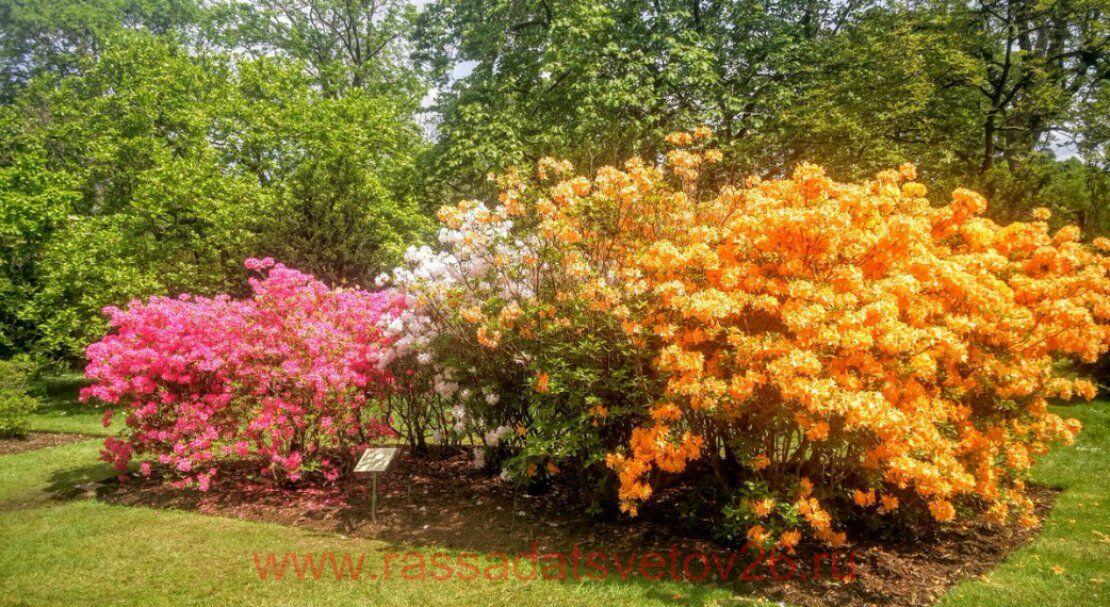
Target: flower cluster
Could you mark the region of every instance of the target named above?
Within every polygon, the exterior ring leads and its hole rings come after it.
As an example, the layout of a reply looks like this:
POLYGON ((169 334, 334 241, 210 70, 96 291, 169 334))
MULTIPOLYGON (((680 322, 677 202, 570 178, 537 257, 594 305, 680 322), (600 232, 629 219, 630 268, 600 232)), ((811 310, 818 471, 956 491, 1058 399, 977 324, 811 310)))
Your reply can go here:
POLYGON ((789 178, 736 180, 723 171, 708 128, 667 137, 673 148, 658 165, 636 158, 587 178, 562 161, 542 159, 533 177, 512 173, 494 177, 502 193, 494 205, 469 200, 440 210, 439 248, 410 248, 403 266, 378 280, 391 291, 335 290, 269 260, 248 260, 247 267, 264 272, 249 299, 159 298, 111 311, 113 332, 89 349, 89 396, 128 407, 128 431, 106 443, 105 456, 122 468, 136 455, 149 453, 205 488, 214 470, 210 461, 224 453, 263 455, 277 476, 294 480, 312 470, 334 479, 341 464, 331 455, 390 431, 382 419, 397 414, 412 446, 420 449, 429 435, 439 443, 474 446, 476 464, 532 484, 572 470, 575 482, 610 491, 631 514, 654 495, 662 478, 683 475, 719 484, 719 510, 738 538, 791 551, 805 534, 838 545, 851 518, 920 515, 944 522, 977 510, 991 521, 1035 522, 1022 473, 1054 443, 1071 441, 1080 425, 1049 411, 1049 401, 1094 396, 1095 385, 1072 375, 1065 361, 1094 361, 1110 348, 1110 239, 1083 244, 1074 226, 1050 232, 1048 210, 1038 209, 1030 222, 1000 225, 984 217, 985 198, 960 188, 946 205, 931 205, 910 164, 858 184, 836 183, 817 166, 801 164, 789 178))
MULTIPOLYGON (((416 355, 415 372, 449 409, 435 437, 448 442, 463 436, 510 459, 504 463, 507 475, 525 481, 573 466, 607 476, 603 454, 627 436, 628 416, 643 413, 646 387, 651 384, 650 361, 626 338, 618 320, 598 304, 600 294, 617 294, 590 266, 580 247, 585 244, 573 227, 560 220, 566 202, 580 194, 585 179, 565 182, 547 198, 538 185, 513 173, 495 178, 503 191, 497 204, 491 206, 467 200, 439 210, 441 252, 425 247, 409 249, 404 265, 378 281, 411 295, 414 316, 428 348, 416 355)), ((549 182, 569 175, 570 165, 545 158, 538 168, 538 181, 549 182)))
POLYGON ((919 511, 948 522, 966 508, 981 507, 988 519, 1034 521, 1020 476, 1053 442, 1070 442, 1080 426, 1049 411, 1048 400, 1094 396, 1094 384, 1069 376, 1061 360, 1094 360, 1110 348, 1110 242, 1081 243, 1073 226, 1050 233, 1043 209, 1029 222, 1001 226, 983 216, 987 202, 974 191, 956 190, 946 205, 931 205, 910 164, 858 184, 836 183, 814 165, 800 165, 789 179, 735 181, 716 168, 722 154, 709 146, 711 132, 702 129, 669 137, 675 148, 659 166, 634 158, 620 167, 604 167, 592 178, 574 175, 567 163, 543 159, 534 178, 500 176, 501 198, 493 208, 469 201, 440 211, 446 253, 418 252, 419 263, 394 275, 438 326, 437 361, 465 352, 478 353, 451 378, 474 387, 491 382, 528 395, 507 425, 522 425, 520 448, 532 456, 524 470, 535 471, 537 453, 553 461, 574 452, 567 444, 604 446, 607 466, 618 474, 621 506, 630 513, 652 496, 659 475, 686 473, 697 459, 730 491, 742 486, 761 488, 729 507, 748 522, 749 541, 792 547, 804 532, 834 544, 844 542, 844 518, 919 511), (485 370, 474 359, 497 361, 485 370))
MULTIPOLYGON (((374 407, 394 380, 387 368, 397 355, 396 336, 408 299, 394 292, 372 293, 356 289, 331 289, 314 278, 269 260, 249 259, 245 265, 263 276, 250 279, 251 296, 243 299, 182 296, 131 302, 127 309, 107 308, 112 331, 87 349, 86 376, 95 382, 82 392, 82 400, 93 398, 125 408, 127 426, 121 436, 107 439, 102 456, 124 471, 133 457, 148 455, 179 473, 183 482, 194 482, 206 490, 215 471, 214 460, 222 455, 261 456, 277 479, 295 481, 308 473, 318 473, 330 481, 338 477, 350 451, 392 432, 374 407)), ((142 472, 150 474, 150 462, 142 463, 142 472)))
MULTIPOLYGON (((1001 226, 981 216, 987 202, 974 191, 956 190, 947 206, 931 206, 910 164, 861 184, 833 183, 818 166, 800 165, 790 178, 723 185, 703 195, 688 167, 713 162, 715 152, 684 150, 674 188, 660 181, 628 203, 636 212, 616 215, 627 244, 620 275, 633 310, 625 328, 657 353, 656 366, 667 384, 651 411, 652 423, 634 432, 627 452, 609 457, 621 477, 621 497, 627 510, 651 495, 651 472, 679 472, 693 459, 710 458, 762 483, 776 503, 751 509, 763 529, 777 522, 801 520, 816 536, 835 544, 845 540, 831 513, 853 508, 885 515, 904 507, 925 508, 937 521, 952 521, 960 504, 985 504, 989 519, 1001 521, 1013 510, 1025 523, 1033 523, 1031 503, 1021 492, 1020 474, 1055 441, 1070 442, 1080 425, 1047 411, 1047 398, 1094 397, 1094 384, 1062 376, 1054 362, 1067 358, 1093 361, 1110 347, 1110 257, 1079 242, 1075 227, 1050 233, 1044 220, 1001 226)), ((625 184, 644 172, 601 171, 601 205, 613 208, 613 183, 625 184)))

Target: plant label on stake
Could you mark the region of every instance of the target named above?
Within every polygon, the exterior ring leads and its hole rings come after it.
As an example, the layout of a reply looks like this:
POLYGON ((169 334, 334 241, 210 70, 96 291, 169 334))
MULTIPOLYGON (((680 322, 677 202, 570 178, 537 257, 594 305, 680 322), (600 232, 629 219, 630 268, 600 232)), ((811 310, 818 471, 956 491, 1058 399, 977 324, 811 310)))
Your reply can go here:
POLYGON ((370 474, 372 481, 372 523, 376 524, 377 478, 388 470, 395 458, 398 450, 396 447, 381 447, 377 448, 367 448, 363 453, 354 469, 355 474, 370 474))

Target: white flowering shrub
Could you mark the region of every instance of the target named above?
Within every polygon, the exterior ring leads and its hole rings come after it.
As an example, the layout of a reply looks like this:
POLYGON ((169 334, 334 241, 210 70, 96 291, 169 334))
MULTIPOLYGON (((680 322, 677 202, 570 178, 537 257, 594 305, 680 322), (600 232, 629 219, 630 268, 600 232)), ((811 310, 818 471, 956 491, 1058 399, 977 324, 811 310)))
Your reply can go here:
POLYGON ((644 411, 645 388, 652 380, 636 371, 649 365, 629 344, 615 318, 566 297, 576 286, 568 282, 561 256, 567 253, 533 218, 511 219, 512 197, 524 194, 508 179, 502 202, 493 209, 480 202, 466 201, 440 211, 439 251, 426 246, 409 248, 402 266, 378 279, 379 286, 397 289, 412 298, 403 322, 411 324, 410 338, 419 351, 402 362, 409 368, 394 375, 409 378, 415 387, 405 407, 415 426, 430 428, 436 443, 476 445, 476 464, 525 483, 546 482, 562 469, 583 470, 576 480, 597 480, 598 495, 612 496, 611 476, 604 467, 604 454, 626 439, 635 421, 627 413, 644 411), (638 406, 622 406, 629 399, 639 402, 638 406))

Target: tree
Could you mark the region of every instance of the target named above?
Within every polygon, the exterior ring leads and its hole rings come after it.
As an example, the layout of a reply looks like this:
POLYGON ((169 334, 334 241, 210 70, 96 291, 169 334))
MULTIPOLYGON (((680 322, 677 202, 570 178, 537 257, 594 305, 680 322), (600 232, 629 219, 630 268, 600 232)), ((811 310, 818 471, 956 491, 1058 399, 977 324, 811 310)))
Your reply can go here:
POLYGON ((32 82, 7 110, 12 117, 5 141, 4 196, 20 204, 5 219, 12 233, 23 235, 9 246, 16 262, 5 269, 18 297, 9 298, 5 316, 18 318, 23 334, 17 346, 56 359, 80 355, 88 341, 101 331, 100 307, 151 293, 213 290, 224 285, 225 277, 249 251, 260 211, 266 208, 269 196, 251 177, 224 164, 220 153, 208 139, 215 118, 225 105, 229 92, 227 66, 222 61, 193 57, 166 40, 132 33, 109 41, 94 66, 81 75, 65 77, 46 75, 32 82))
POLYGON ((975 124, 976 144, 967 148, 967 173, 976 176, 975 182, 990 198, 1003 202, 994 214, 1006 220, 1017 218, 1037 205, 1038 198, 1091 233, 1105 233, 1110 227, 1106 214, 1108 172, 1106 120, 1107 84, 1110 68, 1106 50, 1110 47, 1104 3, 1084 0, 1038 2, 1031 0, 1008 0, 991 2, 979 1, 944 4, 937 10, 963 38, 960 50, 977 64, 977 73, 962 84, 975 92, 978 112, 975 124), (1055 147, 1062 144, 1074 149, 1084 163, 1058 163, 1051 157, 1055 147))
MULTIPOLYGON (((607 3, 439 0, 421 14, 416 36, 417 58, 438 77, 438 139, 426 161, 437 198, 491 194, 485 173, 506 166, 526 166, 545 154, 566 157, 588 171, 634 153, 653 158, 665 132, 706 123, 730 142, 725 164, 739 171, 777 177, 801 160, 819 162, 841 179, 861 178, 893 163, 916 161, 930 183, 949 190, 957 184, 980 188, 990 197, 994 216, 1008 220, 1030 209, 1029 201, 1075 185, 1077 170, 1054 160, 1055 143, 1065 134, 1082 155, 1085 199, 1104 205, 1106 68, 1104 12, 1097 1, 1079 0, 1045 3, 1028 0, 897 3, 814 1, 625 0, 607 3), (473 70, 455 83, 453 67, 465 63, 473 70)), ((1109 226, 1086 222, 1083 227, 1094 234, 1109 226)))
POLYGON ((1083 134, 1086 121, 1072 113, 1077 102, 1102 93, 1099 89, 1100 82, 1110 75, 1110 62, 1105 53, 1110 42, 1103 15, 1104 3, 1080 0, 1044 3, 1028 0, 978 1, 957 4, 947 9, 952 19, 970 35, 967 52, 980 59, 984 70, 981 79, 973 83, 982 97, 982 143, 979 168, 981 174, 986 173, 999 160, 1007 162, 1012 171, 1022 157, 1042 144, 1046 135, 1055 130, 1083 134))
POLYGON ((240 66, 237 83, 241 103, 236 110, 236 126, 227 137, 229 161, 242 165, 276 198, 261 235, 263 252, 331 282, 369 283, 375 275, 390 268, 429 225, 428 218, 421 213, 416 196, 416 158, 425 145, 405 101, 354 88, 341 97, 330 97, 313 86, 310 75, 284 62, 264 59, 240 66))
POLYGON ((100 53, 107 37, 122 29, 141 30, 157 34, 179 33, 199 19, 202 11, 195 0, 7 0, 0 3, 0 99, 10 100, 18 88, 35 76, 43 73, 74 74, 100 53))
POLYGON ((15 103, 4 107, 0 162, 0 194, 7 202, 0 217, 0 244, 5 252, 0 283, 0 334, 7 349, 36 352, 42 359, 64 361, 79 357, 90 340, 104 331, 101 307, 155 294, 214 293, 233 287, 242 259, 253 254, 273 254, 334 280, 360 281, 397 260, 404 245, 419 236, 422 220, 411 193, 413 159, 420 149, 420 133, 403 104, 359 90, 341 98, 325 96, 299 64, 272 58, 233 64, 226 55, 188 52, 170 38, 128 32, 109 38, 95 63, 78 76, 43 74, 22 90, 15 103))
POLYGON ((256 2, 230 2, 224 7, 226 15, 234 15, 225 26, 233 31, 225 42, 231 46, 248 49, 259 54, 278 54, 304 62, 315 76, 319 85, 330 94, 338 95, 349 89, 363 89, 376 94, 407 98, 415 105, 423 94, 423 86, 410 67, 408 59, 409 26, 416 12, 412 4, 402 0, 260 0, 256 2))

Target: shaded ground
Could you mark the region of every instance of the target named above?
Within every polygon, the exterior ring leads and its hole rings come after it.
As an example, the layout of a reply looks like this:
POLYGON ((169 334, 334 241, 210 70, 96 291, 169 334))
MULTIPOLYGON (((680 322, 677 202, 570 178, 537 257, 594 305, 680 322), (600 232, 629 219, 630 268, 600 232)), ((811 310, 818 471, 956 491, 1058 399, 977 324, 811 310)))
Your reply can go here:
POLYGON ((88 436, 78 434, 46 432, 31 432, 23 439, 9 438, 0 439, 0 455, 7 455, 70 443, 88 439, 88 436))
MULTIPOLYGON (((174 488, 155 479, 137 479, 121 485, 108 484, 98 492, 101 500, 125 505, 181 509, 226 517, 265 521, 391 542, 402 552, 406 546, 433 546, 483 553, 529 554, 535 548, 539 554, 604 552, 603 562, 634 564, 653 551, 666 560, 677 550, 678 566, 664 565, 662 575, 683 577, 683 557, 697 553, 709 556, 709 583, 801 605, 931 605, 956 582, 984 574, 1037 532, 1016 527, 993 528, 973 523, 946 529, 926 540, 893 545, 864 538, 831 555, 821 546, 803 546, 793 558, 766 562, 766 557, 717 543, 697 533, 686 532, 662 517, 643 516, 635 520, 601 521, 564 507, 571 501, 556 493, 532 497, 510 484, 476 471, 464 453, 428 460, 401 455, 393 469, 379 481, 378 522, 372 524, 370 479, 350 478, 331 488, 287 492, 253 476, 253 466, 226 463, 208 493, 174 488)), ((1057 491, 1036 486, 1031 490, 1042 515, 1052 506, 1057 491)), ((696 579, 704 570, 697 558, 690 565, 690 575, 696 579)), ((609 575, 616 576, 620 565, 609 565, 609 575)))

